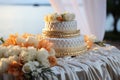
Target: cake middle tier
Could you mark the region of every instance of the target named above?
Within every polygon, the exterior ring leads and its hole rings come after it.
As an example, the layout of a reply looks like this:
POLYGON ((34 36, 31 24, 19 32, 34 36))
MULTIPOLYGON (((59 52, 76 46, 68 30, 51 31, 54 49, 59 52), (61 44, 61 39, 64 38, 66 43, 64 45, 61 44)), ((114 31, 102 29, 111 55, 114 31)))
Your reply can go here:
POLYGON ((57 22, 47 22, 46 21, 44 30, 51 31, 56 31, 69 32, 73 32, 77 30, 77 23, 74 19, 73 21, 69 21, 57 22))

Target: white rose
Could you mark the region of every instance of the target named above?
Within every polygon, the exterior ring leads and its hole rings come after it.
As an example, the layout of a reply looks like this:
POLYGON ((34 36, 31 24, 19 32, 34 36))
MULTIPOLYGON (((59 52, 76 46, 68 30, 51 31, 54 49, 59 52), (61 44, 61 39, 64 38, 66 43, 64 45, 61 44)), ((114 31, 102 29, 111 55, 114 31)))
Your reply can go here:
POLYGON ((28 47, 27 50, 29 52, 33 52, 31 53, 37 54, 37 52, 36 48, 32 47, 28 47))
POLYGON ((14 45, 11 45, 7 46, 7 49, 11 49, 13 46, 14 45))
POLYGON ((21 51, 27 51, 27 48, 25 47, 21 47, 21 51))
POLYGON ((9 57, 9 49, 10 51, 13 46, 14 45, 12 45, 10 45, 6 47, 7 51, 4 53, 4 57, 9 57))
POLYGON ((3 46, 0 46, 0 57, 1 59, 8 50, 7 47, 3 46))
POLYGON ((88 36, 91 41, 96 42, 97 40, 96 36, 94 35, 90 35, 88 36))
POLYGON ((48 59, 43 60, 41 61, 42 65, 44 65, 46 67, 50 67, 50 63, 49 63, 48 59))
POLYGON ((4 52, 4 57, 9 57, 9 55, 11 51, 12 50, 8 50, 5 54, 4 52))
POLYGON ((9 64, 9 60, 6 58, 2 58, 0 61, 0 73, 6 72, 8 68, 9 64))
POLYGON ((37 53, 37 52, 36 48, 32 47, 28 47, 28 50, 27 50, 30 55, 31 55, 33 61, 36 57, 37 53))
POLYGON ((21 48, 18 46, 14 46, 10 48, 4 55, 6 57, 12 56, 15 55, 19 55, 21 51, 21 48))
POLYGON ((52 15, 55 23, 56 21, 57 23, 57 17, 60 16, 56 13, 53 13, 52 15))
POLYGON ((70 16, 71 14, 71 20, 74 20, 75 18, 75 14, 71 13, 70 16))
MULTIPOLYGON (((38 77, 39 73, 37 72, 32 72, 32 76, 37 77, 38 77)), ((39 80, 42 80, 40 76, 39 80)))
POLYGON ((63 19, 66 21, 71 21, 72 19, 71 14, 67 13, 63 15, 63 19))
POLYGON ((19 57, 20 57, 21 60, 23 60, 23 62, 26 62, 34 60, 35 57, 34 56, 35 54, 31 52, 26 51, 22 51, 19 57))
POLYGON ((10 63, 13 61, 18 61, 18 56, 14 55, 15 56, 11 56, 8 58, 10 63))
POLYGON ((26 40, 26 41, 28 44, 32 44, 36 47, 37 47, 39 42, 35 37, 31 36, 29 36, 26 40))
POLYGON ((38 51, 38 52, 36 56, 36 59, 40 62, 47 59, 49 55, 48 51, 46 49, 42 48, 39 50, 38 51))
POLYGON ((23 65, 22 71, 25 73, 28 73, 32 71, 35 71, 37 69, 35 68, 39 66, 39 63, 36 61, 30 61, 26 63, 23 65))
POLYGON ((51 48, 49 53, 51 57, 52 56, 55 56, 55 52, 56 53, 54 49, 52 48, 51 48))
POLYGON ((34 66, 38 67, 39 66, 39 62, 35 61, 32 62, 34 66))
POLYGON ((18 44, 25 43, 26 42, 25 38, 19 36, 19 37, 16 38, 16 43, 18 44))
POLYGON ((28 63, 36 67, 38 67, 40 65, 38 61, 29 61, 28 63))
POLYGON ((33 65, 29 62, 27 63, 25 63, 22 68, 22 70, 24 73, 28 73, 36 69, 34 65, 33 65))

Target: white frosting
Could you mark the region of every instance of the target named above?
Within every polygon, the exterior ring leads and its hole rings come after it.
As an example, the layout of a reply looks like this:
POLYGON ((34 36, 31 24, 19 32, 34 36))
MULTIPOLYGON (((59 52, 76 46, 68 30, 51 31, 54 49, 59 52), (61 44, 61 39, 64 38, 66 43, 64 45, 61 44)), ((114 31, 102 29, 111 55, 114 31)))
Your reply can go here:
POLYGON ((43 30, 52 31, 67 31, 71 32, 72 31, 76 31, 77 29, 77 23, 74 19, 74 21, 70 21, 56 22, 46 22, 45 25, 45 29, 43 30))
POLYGON ((77 37, 65 38, 45 38, 48 40, 53 43, 53 48, 57 49, 61 49, 74 48, 80 48, 81 46, 81 48, 86 46, 85 42, 84 41, 84 37, 82 36, 75 36, 77 37))

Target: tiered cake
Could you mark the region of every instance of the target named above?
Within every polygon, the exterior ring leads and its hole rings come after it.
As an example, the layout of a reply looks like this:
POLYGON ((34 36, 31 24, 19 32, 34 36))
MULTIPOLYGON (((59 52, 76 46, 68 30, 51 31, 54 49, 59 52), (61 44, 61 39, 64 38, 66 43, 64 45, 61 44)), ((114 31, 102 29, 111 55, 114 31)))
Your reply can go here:
POLYGON ((54 48, 56 52, 56 56, 58 57, 71 56, 75 56, 80 54, 86 51, 87 48, 85 43, 84 40, 84 36, 80 35, 80 30, 77 30, 77 24, 76 20, 73 19, 75 19, 75 15, 71 13, 64 13, 60 14, 54 13, 52 14, 46 15, 45 18, 45 29, 44 27, 42 34, 43 32, 43 37, 47 39, 48 40, 53 43, 53 48, 54 48))

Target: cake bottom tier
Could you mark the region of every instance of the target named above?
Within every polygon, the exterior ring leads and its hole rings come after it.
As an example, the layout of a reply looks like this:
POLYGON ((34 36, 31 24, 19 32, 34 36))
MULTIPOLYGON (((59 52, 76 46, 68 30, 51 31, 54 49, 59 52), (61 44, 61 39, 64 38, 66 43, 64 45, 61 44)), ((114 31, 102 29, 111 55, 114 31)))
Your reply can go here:
POLYGON ((87 50, 86 46, 83 46, 83 47, 75 49, 76 48, 70 49, 69 48, 63 49, 55 49, 56 53, 56 57, 60 57, 69 56, 77 56, 87 51, 87 50))
POLYGON ((46 38, 47 40, 53 43, 53 48, 55 49, 56 53, 56 57, 72 56, 75 56, 80 54, 86 51, 87 49, 87 48, 86 44, 84 40, 84 36, 75 36, 77 37, 65 38, 46 38))

